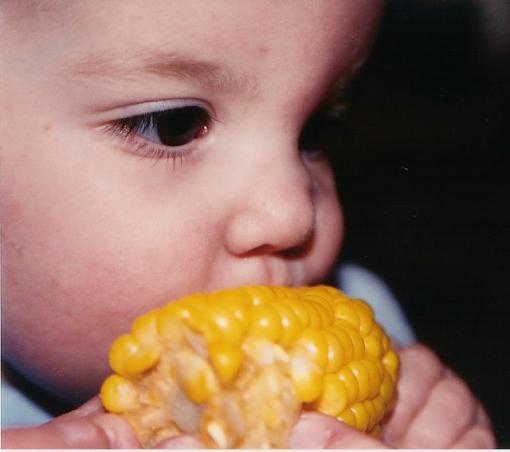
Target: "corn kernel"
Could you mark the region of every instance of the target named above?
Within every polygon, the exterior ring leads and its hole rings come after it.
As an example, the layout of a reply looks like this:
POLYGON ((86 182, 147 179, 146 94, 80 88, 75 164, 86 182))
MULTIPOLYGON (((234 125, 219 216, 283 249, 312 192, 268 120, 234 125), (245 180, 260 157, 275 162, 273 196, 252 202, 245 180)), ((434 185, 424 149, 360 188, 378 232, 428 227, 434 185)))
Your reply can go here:
POLYGON ((358 388, 358 394, 357 398, 359 401, 363 401, 367 399, 370 393, 370 380, 368 372, 363 365, 362 361, 354 361, 349 364, 349 368, 354 376, 357 382, 358 388))
POLYGON ((353 326, 358 330, 360 325, 360 320, 357 311, 352 307, 351 303, 347 302, 341 302, 336 305, 335 312, 335 317, 340 320, 343 320, 353 326))
POLYGON ((101 388, 100 395, 101 400, 105 408, 109 411, 115 413, 121 413, 130 411, 134 409, 138 406, 137 399, 137 391, 133 383, 129 380, 121 376, 113 374, 108 377, 103 383, 101 388))
POLYGON ((323 374, 318 367, 302 356, 297 356, 292 359, 290 372, 297 398, 303 402, 312 402, 318 398, 322 392, 323 380, 323 374))
POLYGON ((213 306, 209 309, 207 322, 209 325, 209 329, 206 334, 206 336, 209 342, 223 341, 235 345, 240 344, 243 339, 246 332, 246 329, 242 322, 236 318, 234 314, 224 306, 213 306))
POLYGON ((384 355, 383 359, 383 363, 387 370, 390 374, 392 377, 395 381, 398 370, 399 365, 399 361, 398 357, 394 351, 390 350, 384 355))
POLYGON ((273 307, 279 316, 281 321, 281 325, 283 330, 280 338, 280 342, 284 345, 289 345, 293 343, 299 336, 303 328, 301 322, 289 305, 284 302, 286 301, 282 300, 273 304, 273 307))
POLYGON ((347 397, 348 399, 346 388, 343 382, 338 377, 338 375, 332 374, 328 374, 324 376, 324 389, 315 407, 318 411, 332 416, 336 416, 342 412, 346 407, 348 402, 347 397))
POLYGON ((362 335, 367 335, 371 332, 373 325, 373 311, 370 306, 366 304, 362 301, 355 298, 352 302, 355 309, 360 322, 359 325, 359 330, 362 335))
POLYGON ((243 358, 243 354, 240 348, 226 343, 219 343, 209 345, 209 354, 211 362, 222 384, 227 385, 231 382, 236 375, 240 367, 243 358))
POLYGON ((186 394, 192 402, 199 404, 207 401, 212 394, 217 390, 217 384, 215 376, 211 368, 201 359, 190 355, 186 361, 188 367, 185 374, 181 373, 181 379, 183 388, 186 394))
POLYGON ((251 312, 252 318, 252 322, 249 330, 249 334, 254 337, 267 340, 267 341, 274 342, 278 341, 283 332, 283 329, 281 324, 281 320, 277 313, 271 306, 264 304, 265 305, 255 306, 251 312))
POLYGON ((353 343, 349 335, 345 329, 345 327, 341 325, 337 322, 332 326, 328 329, 338 340, 341 345, 344 355, 344 361, 349 362, 353 360, 354 352, 354 348, 353 343))
POLYGON ((237 289, 222 290, 211 294, 195 294, 140 316, 132 324, 131 333, 117 338, 110 349, 110 365, 116 373, 104 381, 101 391, 101 398, 106 409, 126 416, 144 447, 152 447, 162 440, 184 432, 198 435, 207 447, 285 448, 285 437, 301 410, 315 410, 331 415, 353 427, 371 434, 380 432, 380 421, 396 402, 395 388, 399 362, 386 334, 374 320, 372 309, 359 300, 352 300, 334 288, 322 286, 295 289, 281 286, 250 286, 237 289))
POLYGON ((306 303, 302 302, 301 300, 297 299, 298 300, 293 300, 292 304, 292 308, 295 314, 299 319, 303 327, 307 327, 310 323, 310 315, 306 306, 306 303))
POLYGON ((352 404, 358 400, 358 394, 359 390, 358 383, 357 379, 348 366, 346 366, 338 372, 338 376, 340 380, 346 387, 349 403, 352 404))
POLYGON ((350 409, 354 415, 355 419, 355 425, 357 429, 363 432, 367 431, 367 428, 369 424, 369 417, 364 403, 357 402, 350 407, 350 409))
POLYGON ((329 330, 324 330, 324 336, 326 340, 328 349, 327 355, 328 359, 327 365, 325 371, 328 373, 333 373, 338 371, 346 362, 345 358, 345 354, 341 343, 337 336, 329 330))
POLYGON ((337 419, 343 422, 349 426, 353 428, 357 428, 357 421, 355 415, 352 410, 348 407, 338 415, 337 414, 337 419))
POLYGON ((121 375, 134 375, 145 372, 157 364, 159 357, 159 347, 155 346, 156 345, 147 347, 139 344, 131 335, 121 335, 112 345, 109 355, 110 367, 116 372, 121 375))
POLYGON ((134 339, 140 343, 151 345, 159 345, 159 338, 158 334, 156 321, 158 314, 158 310, 153 310, 139 317, 133 322, 132 327, 132 335, 134 339))
POLYGON ((328 361, 328 344, 322 331, 309 327, 304 329, 300 337, 296 342, 296 349, 302 350, 312 362, 321 368, 325 368, 328 361))
POLYGON ((383 352, 382 345, 380 339, 377 339, 374 335, 364 336, 365 347, 366 353, 376 358, 380 358, 381 357, 383 352))

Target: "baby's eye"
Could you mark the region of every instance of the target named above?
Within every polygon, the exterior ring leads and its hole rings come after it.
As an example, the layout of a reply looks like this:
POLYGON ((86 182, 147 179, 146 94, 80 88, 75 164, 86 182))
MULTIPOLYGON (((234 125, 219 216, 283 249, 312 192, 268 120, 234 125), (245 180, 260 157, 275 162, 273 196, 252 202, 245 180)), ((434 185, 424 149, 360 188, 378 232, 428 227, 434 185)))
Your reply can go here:
POLYGON ((125 133, 134 134, 150 142, 170 147, 184 146, 194 140, 203 136, 207 133, 210 120, 209 113, 203 107, 197 106, 183 106, 162 111, 147 113, 122 119, 117 121, 118 124, 125 133))
POLYGON ((339 108, 332 111, 321 111, 312 116, 305 124, 301 132, 299 140, 299 148, 302 152, 312 154, 326 153, 338 147, 341 138, 344 131, 345 119, 345 108, 339 108))

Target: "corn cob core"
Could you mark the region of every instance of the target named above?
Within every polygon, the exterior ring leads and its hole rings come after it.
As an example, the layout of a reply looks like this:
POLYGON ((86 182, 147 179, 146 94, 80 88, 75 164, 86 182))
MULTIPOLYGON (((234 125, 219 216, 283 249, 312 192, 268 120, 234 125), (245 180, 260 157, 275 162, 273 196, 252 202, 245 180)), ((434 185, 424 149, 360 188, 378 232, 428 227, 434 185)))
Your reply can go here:
POLYGON ((109 353, 110 365, 115 373, 105 380, 101 389, 101 398, 106 410, 124 415, 133 427, 143 447, 152 447, 160 441, 182 433, 197 434, 207 447, 236 448, 286 447, 286 436, 302 410, 318 411, 335 417, 353 427, 377 435, 382 419, 395 402, 398 359, 385 332, 374 320, 371 308, 361 300, 350 299, 335 288, 324 286, 297 288, 269 286, 250 286, 219 291, 211 294, 194 294, 142 315, 133 322, 131 334, 122 335, 115 340, 109 353))

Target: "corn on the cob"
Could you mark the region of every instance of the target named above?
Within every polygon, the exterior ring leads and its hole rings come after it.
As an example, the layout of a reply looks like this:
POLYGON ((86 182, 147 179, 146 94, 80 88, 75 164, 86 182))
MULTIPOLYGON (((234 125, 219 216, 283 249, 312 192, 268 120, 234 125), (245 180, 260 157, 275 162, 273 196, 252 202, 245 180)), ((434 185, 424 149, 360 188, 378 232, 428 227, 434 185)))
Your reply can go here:
POLYGON ((212 294, 195 294, 143 315, 134 321, 131 332, 116 339, 111 348, 109 358, 114 374, 106 379, 101 389, 101 398, 106 410, 123 415, 131 423, 143 447, 152 447, 161 440, 183 433, 198 434, 207 447, 235 448, 285 447, 287 435, 301 410, 312 410, 329 414, 362 431, 377 434, 383 417, 394 405, 399 361, 385 332, 374 320, 372 309, 361 300, 350 299, 333 287, 323 286, 299 288, 253 286, 219 291, 212 294))

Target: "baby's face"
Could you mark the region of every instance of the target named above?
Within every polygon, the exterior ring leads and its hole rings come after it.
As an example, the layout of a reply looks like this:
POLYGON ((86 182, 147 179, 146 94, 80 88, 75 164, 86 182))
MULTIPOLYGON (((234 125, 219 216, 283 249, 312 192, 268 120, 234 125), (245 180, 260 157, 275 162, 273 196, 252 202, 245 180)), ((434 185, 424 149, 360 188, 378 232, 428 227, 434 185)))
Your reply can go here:
POLYGON ((32 2, 3 2, 5 22, 0 53, 0 104, 2 156, 1 193, 2 211, 3 355, 18 369, 54 392, 78 400, 95 392, 107 371, 107 351, 112 338, 128 329, 131 320, 138 314, 188 293, 246 284, 302 285, 316 283, 327 274, 336 257, 343 234, 342 218, 330 167, 314 142, 324 122, 334 120, 335 114, 318 112, 331 89, 343 83, 365 56, 378 10, 376 0, 138 1, 113 0, 61 1, 24 7, 32 2))

